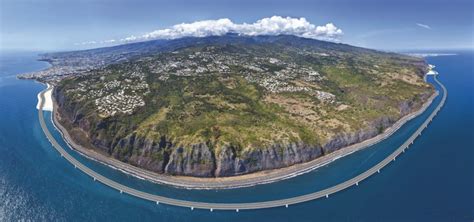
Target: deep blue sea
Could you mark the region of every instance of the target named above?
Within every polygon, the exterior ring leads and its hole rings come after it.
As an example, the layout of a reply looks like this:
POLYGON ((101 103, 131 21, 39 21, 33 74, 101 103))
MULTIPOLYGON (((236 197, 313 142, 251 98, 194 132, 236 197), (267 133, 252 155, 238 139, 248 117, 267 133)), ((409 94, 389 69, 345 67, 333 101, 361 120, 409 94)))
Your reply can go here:
MULTIPOLYGON (((417 140, 413 146, 378 174, 342 192, 332 195, 328 198, 282 208, 233 212, 198 210, 156 204, 122 194, 97 182, 74 168, 55 151, 44 135, 40 127, 36 110, 37 94, 46 87, 34 81, 15 79, 16 74, 38 70, 47 67, 46 63, 36 61, 36 53, 0 53, 0 221, 207 221, 378 221, 474 221, 474 51, 461 51, 452 56, 427 57, 429 63, 436 65, 439 77, 449 91, 447 102, 439 114, 417 140)), ((400 145, 423 121, 439 101, 439 96, 426 113, 409 122, 390 138, 374 146, 350 155, 309 173, 276 183, 232 190, 188 190, 155 184, 131 177, 85 158, 72 150, 68 151, 88 166, 114 180, 145 191, 165 196, 197 201, 236 202, 271 200, 309 193, 331 186, 359 174, 380 161, 400 145)), ((52 126, 49 113, 46 117, 51 131, 65 145, 58 133, 52 126)))

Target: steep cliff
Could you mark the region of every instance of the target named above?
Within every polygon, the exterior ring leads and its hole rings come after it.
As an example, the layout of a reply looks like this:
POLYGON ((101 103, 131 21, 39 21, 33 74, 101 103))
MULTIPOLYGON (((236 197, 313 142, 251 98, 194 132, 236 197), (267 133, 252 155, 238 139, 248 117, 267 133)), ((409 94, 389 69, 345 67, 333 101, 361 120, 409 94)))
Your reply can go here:
MULTIPOLYGON (((80 141, 87 147, 101 150, 122 161, 154 172, 176 175, 203 177, 219 177, 240 175, 265 170, 276 169, 310 161, 329 153, 333 152, 347 146, 367 140, 383 132, 386 128, 391 126, 396 120, 389 117, 382 117, 372 122, 368 128, 359 130, 353 133, 343 133, 335 136, 323 145, 310 146, 300 142, 285 144, 277 144, 267 147, 259 147, 239 154, 234 146, 227 145, 216 151, 211 144, 202 143, 194 144, 188 147, 178 146, 164 136, 157 140, 151 140, 144 137, 139 137, 134 133, 116 141, 112 141, 99 138, 93 134, 88 140, 84 141, 84 134, 77 133, 71 135, 75 141, 80 141)), ((80 113, 79 108, 71 106, 64 106, 64 97, 56 90, 54 95, 58 104, 57 111, 62 118, 59 124, 68 127, 70 132, 87 131, 91 128, 88 121, 80 113), (73 108, 68 111, 63 107, 73 108)), ((423 104, 413 101, 403 101, 400 106, 400 111, 405 115, 419 108, 423 104)))
POLYGON ((421 78, 426 71, 426 64, 422 59, 349 46, 288 36, 268 37, 232 37, 195 38, 195 44, 188 38, 184 47, 171 52, 150 53, 134 60, 91 71, 79 76, 67 77, 57 84, 53 93, 57 106, 60 124, 66 128, 75 142, 121 161, 158 173, 203 177, 219 177, 239 175, 270 169, 276 169, 310 161, 339 149, 371 138, 381 133, 400 118, 419 108, 433 92, 433 88, 421 78))

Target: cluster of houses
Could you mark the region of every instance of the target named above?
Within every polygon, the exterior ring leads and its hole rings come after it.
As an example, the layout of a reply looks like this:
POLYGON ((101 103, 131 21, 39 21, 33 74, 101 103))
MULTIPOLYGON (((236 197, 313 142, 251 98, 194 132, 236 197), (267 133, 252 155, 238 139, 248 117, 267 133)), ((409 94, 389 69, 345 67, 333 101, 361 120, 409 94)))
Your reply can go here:
POLYGON ((324 102, 335 102, 335 96, 328 92, 321 91, 311 86, 311 82, 317 83, 325 78, 310 66, 299 65, 294 62, 287 62, 271 57, 251 57, 247 54, 231 53, 218 53, 215 47, 208 47, 199 51, 189 52, 176 51, 153 58, 144 59, 137 63, 132 63, 116 70, 106 69, 95 70, 99 77, 87 80, 78 84, 78 88, 69 90, 77 93, 73 96, 80 100, 85 99, 94 101, 101 116, 106 117, 121 114, 131 114, 139 107, 145 105, 144 96, 151 92, 146 81, 146 76, 143 70, 144 66, 153 75, 160 80, 165 81, 172 75, 181 76, 200 76, 214 74, 238 73, 246 79, 263 87, 270 92, 274 93, 287 92, 306 92, 324 102), (119 74, 118 78, 111 80, 104 78, 109 74, 119 74), (308 85, 294 84, 294 81, 303 81, 309 83, 308 85))
POLYGON ((231 73, 233 68, 235 72, 244 76, 248 81, 256 83, 273 93, 284 92, 296 92, 300 91, 311 92, 323 101, 328 101, 334 99, 334 95, 325 92, 314 90, 313 88, 291 84, 291 80, 300 79, 307 82, 316 82, 321 81, 325 78, 309 66, 301 66, 293 62, 288 63, 277 58, 269 57, 249 57, 248 54, 230 53, 219 53, 214 46, 194 52, 184 52, 176 51, 167 55, 163 56, 149 64, 149 68, 151 72, 156 74, 160 80, 166 81, 170 75, 183 76, 198 76, 216 73, 222 74, 231 73), (270 67, 276 67, 273 71, 270 67))
POLYGON ((116 93, 106 95, 106 96, 95 99, 95 104, 97 107, 100 116, 104 117, 113 116, 120 113, 123 114, 132 114, 136 108, 140 107, 145 105, 145 102, 141 96, 137 95, 129 95, 125 94, 123 90, 116 93))
POLYGON ((106 74, 99 75, 95 78, 87 79, 77 84, 77 87, 65 91, 77 101, 86 100, 94 101, 100 116, 105 117, 113 116, 119 114, 132 114, 137 108, 145 105, 144 96, 151 92, 148 84, 145 80, 145 74, 136 69, 132 69, 128 72, 122 71, 120 78, 116 79, 108 80, 105 78, 106 74))

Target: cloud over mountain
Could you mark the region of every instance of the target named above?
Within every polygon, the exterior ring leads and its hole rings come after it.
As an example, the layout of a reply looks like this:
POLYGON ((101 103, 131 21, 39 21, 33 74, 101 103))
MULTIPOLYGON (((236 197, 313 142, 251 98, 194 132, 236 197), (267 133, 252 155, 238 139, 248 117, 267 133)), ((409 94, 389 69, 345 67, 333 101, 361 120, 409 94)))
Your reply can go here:
POLYGON ((334 24, 330 23, 321 26, 317 26, 309 22, 304 18, 296 18, 276 16, 272 16, 272 17, 260 19, 254 23, 249 24, 247 23, 237 24, 226 18, 215 20, 210 20, 198 21, 191 23, 181 23, 165 29, 156 30, 141 36, 132 36, 122 39, 122 41, 136 41, 154 39, 173 39, 192 36, 193 37, 200 37, 216 35, 223 35, 229 32, 252 36, 257 35, 273 35, 286 34, 309 38, 326 40, 337 41, 343 33, 341 29, 337 28, 334 24))
POLYGON ((225 18, 214 20, 206 20, 189 23, 181 23, 168 28, 156 30, 139 36, 131 36, 118 40, 96 41, 92 41, 78 44, 102 44, 124 42, 129 42, 142 41, 156 39, 173 39, 185 37, 194 37, 217 36, 229 33, 234 33, 251 36, 260 35, 278 35, 282 34, 293 35, 301 37, 332 41, 338 41, 343 34, 342 30, 331 23, 319 26, 312 24, 302 17, 298 18, 275 16, 261 19, 253 23, 235 23, 229 19, 225 18))

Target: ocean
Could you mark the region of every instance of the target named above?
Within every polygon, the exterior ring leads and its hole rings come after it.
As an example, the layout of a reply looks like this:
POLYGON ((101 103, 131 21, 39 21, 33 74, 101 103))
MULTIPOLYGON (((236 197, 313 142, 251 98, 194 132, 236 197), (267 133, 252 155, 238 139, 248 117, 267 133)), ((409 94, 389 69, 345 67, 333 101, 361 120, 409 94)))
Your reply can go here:
MULTIPOLYGON (((33 81, 15 79, 16 74, 47 68, 48 64, 37 61, 36 52, 0 53, 0 221, 197 221, 385 221, 472 221, 474 217, 474 144, 474 51, 460 51, 450 56, 427 57, 428 62, 435 65, 440 74, 438 78, 447 87, 449 94, 446 104, 430 125, 407 151, 377 174, 355 186, 327 198, 281 208, 243 211, 211 211, 160 205, 120 193, 93 180, 73 167, 56 152, 44 135, 38 121, 36 106, 38 93, 47 86, 33 81)), ((364 171, 384 158, 407 139, 429 114, 440 99, 440 95, 425 113, 409 122, 389 138, 371 147, 339 159, 312 172, 279 182, 252 187, 227 190, 189 190, 151 183, 132 177, 86 158, 71 150, 68 151, 86 165, 110 178, 137 189, 169 197, 197 201, 228 202, 241 202, 271 200, 305 194, 323 189, 348 179, 364 171)), ((48 126, 58 141, 67 147, 51 123, 50 113, 46 112, 48 126)))

